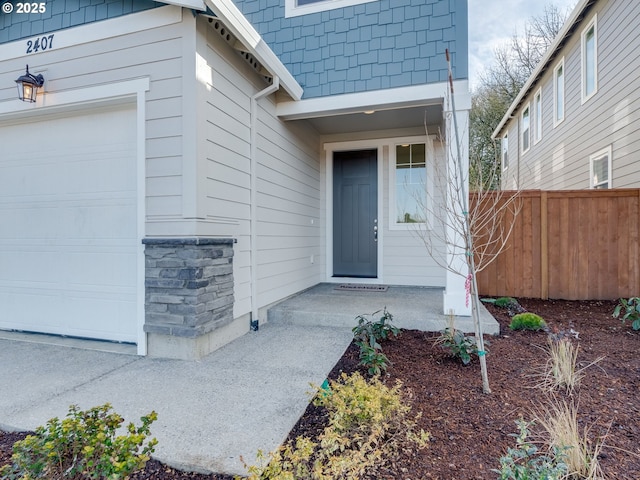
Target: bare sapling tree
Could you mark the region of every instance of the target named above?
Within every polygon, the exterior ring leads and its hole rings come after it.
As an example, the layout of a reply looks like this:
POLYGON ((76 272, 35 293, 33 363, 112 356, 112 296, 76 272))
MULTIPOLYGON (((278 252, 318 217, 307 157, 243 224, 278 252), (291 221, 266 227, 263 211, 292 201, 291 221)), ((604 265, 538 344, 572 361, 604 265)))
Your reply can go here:
POLYGON ((464 278, 465 282, 467 309, 470 303, 478 354, 481 368, 483 393, 491 393, 488 376, 477 280, 477 274, 485 268, 505 249, 521 204, 517 190, 506 192, 485 189, 487 185, 495 185, 493 177, 499 175, 499 161, 494 162, 492 168, 485 168, 473 175, 470 184, 469 161, 465 157, 465 142, 461 135, 456 113, 454 84, 447 50, 447 61, 449 65, 448 120, 447 125, 449 142, 444 148, 449 149, 447 158, 438 158, 431 139, 427 134, 426 157, 430 159, 432 169, 427 171, 425 181, 426 196, 414 195, 418 207, 425 217, 424 223, 412 223, 414 232, 422 241, 430 257, 439 265, 447 270, 464 278))

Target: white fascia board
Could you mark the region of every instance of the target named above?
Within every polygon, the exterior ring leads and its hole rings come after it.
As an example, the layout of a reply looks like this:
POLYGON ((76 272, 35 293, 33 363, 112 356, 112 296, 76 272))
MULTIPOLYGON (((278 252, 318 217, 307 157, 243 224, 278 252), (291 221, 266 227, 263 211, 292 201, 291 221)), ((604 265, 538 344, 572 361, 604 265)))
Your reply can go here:
POLYGON ((253 56, 274 76, 278 77, 281 85, 295 102, 302 97, 303 89, 280 60, 264 41, 261 36, 233 3, 232 0, 204 0, 205 3, 224 24, 230 29, 234 36, 248 48, 253 56))
POLYGON ((203 0, 164 0, 160 3, 164 3, 192 9, 200 11, 206 11, 206 6, 203 0))
MULTIPOLYGON (((442 82, 415 86, 327 96, 297 101, 279 102, 276 110, 278 117, 287 120, 292 120, 323 117, 346 114, 359 113, 370 110, 377 111, 436 104, 444 104, 448 91, 449 86, 448 82, 442 82)), ((467 80, 454 81, 454 92, 461 92, 456 94, 457 109, 464 110, 470 109, 471 101, 467 80)))
POLYGON ((581 15, 586 7, 594 3, 594 0, 580 0, 558 34, 533 72, 526 82, 492 134, 491 138, 495 140, 499 137, 503 129, 512 116, 522 100, 525 96, 539 79, 550 61, 561 46, 566 38, 571 34, 574 24, 581 15))

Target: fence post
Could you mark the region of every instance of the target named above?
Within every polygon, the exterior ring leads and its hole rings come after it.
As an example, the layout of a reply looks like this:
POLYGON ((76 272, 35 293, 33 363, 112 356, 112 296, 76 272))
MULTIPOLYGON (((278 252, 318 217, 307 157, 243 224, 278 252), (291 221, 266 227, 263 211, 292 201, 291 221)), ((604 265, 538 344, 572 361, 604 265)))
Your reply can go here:
POLYGON ((540 212, 541 217, 540 220, 541 264, 541 275, 540 279, 541 285, 541 291, 540 289, 541 298, 545 300, 548 299, 549 289, 548 243, 548 204, 547 191, 541 191, 540 202, 540 212))

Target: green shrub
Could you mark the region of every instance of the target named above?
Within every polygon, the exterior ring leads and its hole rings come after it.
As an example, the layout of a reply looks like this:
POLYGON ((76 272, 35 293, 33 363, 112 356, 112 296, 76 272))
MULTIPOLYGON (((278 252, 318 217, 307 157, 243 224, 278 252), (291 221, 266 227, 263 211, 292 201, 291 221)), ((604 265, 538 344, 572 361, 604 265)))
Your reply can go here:
POLYGON ((640 330, 640 297, 632 297, 627 300, 623 298, 619 299, 619 304, 614 308, 613 317, 618 318, 624 309, 624 314, 622 318, 623 325, 628 320, 632 322, 632 328, 635 330, 640 330))
POLYGON ((152 411, 149 415, 141 417, 142 425, 137 428, 132 422, 126 427, 127 434, 116 435, 116 431, 123 423, 123 418, 115 412, 110 413, 111 405, 107 403, 84 411, 79 410, 78 406, 72 405, 66 418, 61 421, 57 418, 50 419, 45 426, 38 427, 33 435, 27 436, 24 440, 16 442, 13 447, 12 464, 0 468, 0 478, 5 479, 106 479, 113 480, 127 478, 131 473, 144 467, 157 443, 157 439, 151 439, 145 444, 151 423, 156 420, 157 414, 152 411))
POLYGON ((373 347, 368 344, 359 344, 360 349, 359 358, 359 364, 367 368, 368 373, 373 376, 378 375, 385 371, 390 363, 391 363, 387 356, 380 350, 373 347))
POLYGON ((468 365, 471 361, 471 355, 478 355, 477 342, 475 336, 466 336, 463 332, 452 327, 448 327, 441 331, 440 336, 436 339, 435 344, 447 351, 450 356, 460 360, 464 365, 468 365))
MULTIPOLYGON (((383 313, 377 321, 370 320, 366 314, 356 316, 358 325, 352 329, 356 343, 368 343, 373 346, 382 340, 385 340, 392 337, 396 337, 399 333, 399 329, 392 324, 393 316, 385 307, 382 311, 383 313)), ((377 311, 370 315, 371 319, 381 311, 377 311)))
POLYGON ((512 330, 531 330, 536 331, 543 330, 547 325, 543 318, 536 314, 529 312, 525 312, 513 316, 509 328, 512 330))
POLYGON ((496 299, 494 303, 497 307, 506 308, 511 308, 519 306, 519 305, 518 301, 514 298, 510 297, 501 297, 496 299))
POLYGON ((411 408, 403 403, 400 382, 391 388, 386 386, 376 377, 368 381, 357 372, 349 376, 344 373, 338 381, 330 382, 329 394, 320 387, 315 387, 317 393, 313 404, 326 408, 329 418, 327 428, 318 436, 318 445, 301 436, 267 456, 258 452, 259 465, 246 466, 249 473, 248 480, 300 480, 304 479, 317 480, 355 479, 371 473, 403 448, 425 448, 430 434, 416 428, 415 421, 407 419, 411 408))
MULTIPOLYGON (((378 375, 384 371, 390 363, 389 359, 382 352, 380 341, 395 337, 399 334, 399 329, 391 323, 393 318, 392 314, 387 311, 385 306, 382 316, 376 321, 369 320, 368 315, 360 315, 356 317, 358 325, 352 329, 354 336, 354 342, 360 347, 360 364, 366 367, 371 375, 378 375)), ((372 318, 381 311, 377 311, 370 315, 372 318)))
POLYGON ((566 478, 568 470, 566 465, 563 460, 564 456, 563 452, 556 448, 552 448, 552 455, 547 455, 539 453, 537 447, 528 441, 529 432, 528 429, 531 424, 521 420, 516 422, 519 428, 520 432, 516 437, 516 447, 508 449, 507 454, 500 459, 500 470, 493 470, 501 476, 497 477, 501 480, 558 480, 566 478))

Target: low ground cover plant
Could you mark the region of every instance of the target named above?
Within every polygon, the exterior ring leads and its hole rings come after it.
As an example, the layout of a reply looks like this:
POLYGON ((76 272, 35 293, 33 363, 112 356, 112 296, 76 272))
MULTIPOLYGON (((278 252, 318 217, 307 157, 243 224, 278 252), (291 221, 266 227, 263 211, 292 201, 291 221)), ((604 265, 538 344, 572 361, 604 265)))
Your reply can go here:
POLYGON ((447 327, 442 331, 440 335, 436 340, 435 344, 443 349, 452 357, 460 360, 464 365, 468 365, 472 359, 472 355, 477 355, 478 352, 476 340, 474 336, 466 336, 463 332, 452 327, 447 327))
POLYGON ((430 434, 416 428, 415 420, 409 418, 411 409, 403 400, 400 382, 392 387, 385 386, 377 377, 367 380, 357 372, 351 375, 342 374, 339 380, 331 382, 328 391, 320 387, 314 387, 316 392, 314 404, 326 408, 329 416, 328 424, 318 438, 318 444, 302 436, 284 445, 269 455, 258 452, 258 465, 246 466, 249 475, 247 480, 332 480, 361 478, 364 474, 371 475, 385 461, 392 458, 402 448, 426 448, 430 434))
POLYGON ((138 428, 131 422, 126 428, 126 433, 116 431, 122 426, 124 419, 113 411, 109 403, 83 411, 75 405, 71 405, 66 419, 51 418, 45 426, 37 427, 34 435, 27 436, 24 440, 16 442, 13 447, 12 464, 0 468, 0 478, 9 480, 18 479, 103 479, 114 480, 127 478, 130 474, 144 467, 157 443, 156 438, 148 440, 151 425, 158 415, 154 412, 140 418, 142 423, 138 428))
POLYGON ((497 307, 502 308, 506 310, 509 316, 513 316, 519 313, 522 313, 526 311, 520 304, 516 298, 510 297, 500 297, 495 299, 491 298, 483 298, 482 300, 483 302, 492 304, 497 307))
MULTIPOLYGON (((448 313, 448 327, 441 331, 439 335, 434 342, 434 346, 438 346, 447 352, 448 355, 460 361, 466 366, 472 361, 472 355, 478 355, 478 350, 476 337, 472 335, 467 335, 463 332, 455 328, 455 315, 452 313, 448 313)), ((489 343, 485 339, 485 345, 489 343)))
POLYGON ((512 435, 516 437, 516 447, 508 449, 506 455, 500 458, 500 469, 494 471, 499 474, 499 480, 558 480, 566 478, 568 469, 564 461, 564 450, 553 446, 548 454, 539 450, 535 443, 531 441, 529 429, 535 422, 516 421, 520 433, 512 435))
POLYGON ((640 330, 640 297, 632 297, 628 299, 621 298, 618 305, 614 308, 613 317, 619 318, 622 313, 622 324, 626 323, 627 320, 630 321, 634 330, 640 330))
POLYGON ((370 375, 378 375, 385 371, 390 363, 389 359, 382 351, 381 342, 388 339, 398 337, 400 330, 392 324, 393 316, 385 307, 382 311, 382 314, 378 320, 372 320, 381 311, 377 311, 370 315, 363 314, 356 317, 358 325, 352 329, 354 336, 354 342, 360 347, 360 364, 366 367, 370 375))
POLYGON ((547 326, 545 320, 537 314, 529 312, 523 312, 513 316, 509 328, 512 330, 528 330, 537 331, 544 330, 547 326))

